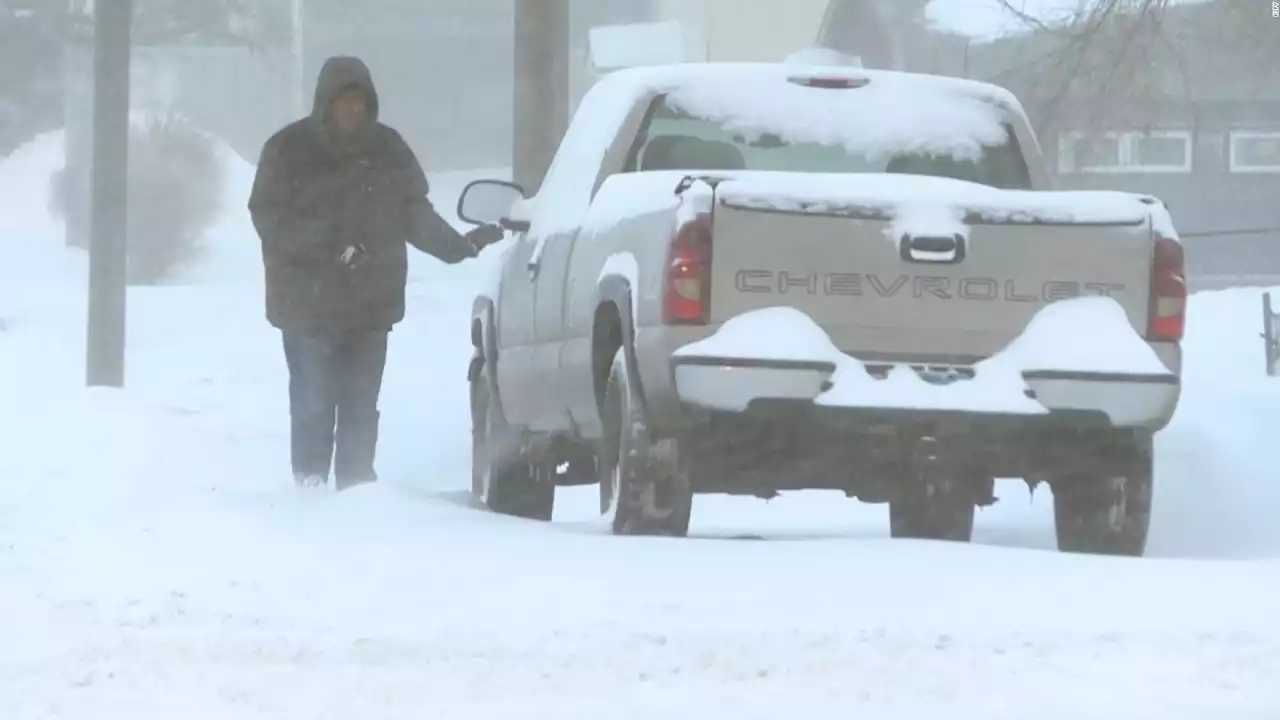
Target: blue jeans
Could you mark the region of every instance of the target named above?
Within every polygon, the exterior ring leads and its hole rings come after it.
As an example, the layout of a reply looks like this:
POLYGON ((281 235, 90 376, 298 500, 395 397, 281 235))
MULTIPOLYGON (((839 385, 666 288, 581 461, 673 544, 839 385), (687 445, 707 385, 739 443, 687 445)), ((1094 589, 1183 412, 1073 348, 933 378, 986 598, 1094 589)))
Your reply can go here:
POLYGON ((284 349, 290 376, 291 456, 294 476, 318 476, 328 481, 331 465, 338 489, 377 480, 374 466, 379 420, 378 403, 386 357, 388 334, 385 330, 334 335, 283 333, 284 349))

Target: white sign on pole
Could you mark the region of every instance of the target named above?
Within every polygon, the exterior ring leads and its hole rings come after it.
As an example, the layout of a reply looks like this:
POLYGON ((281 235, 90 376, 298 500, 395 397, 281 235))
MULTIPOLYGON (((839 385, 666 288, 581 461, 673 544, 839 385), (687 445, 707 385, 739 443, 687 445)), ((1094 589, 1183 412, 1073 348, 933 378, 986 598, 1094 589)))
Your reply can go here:
POLYGON ((588 53, 591 66, 596 73, 605 73, 629 67, 633 67, 672 64, 685 62, 685 45, 681 25, 677 20, 664 22, 603 26, 592 28, 588 34, 588 53))

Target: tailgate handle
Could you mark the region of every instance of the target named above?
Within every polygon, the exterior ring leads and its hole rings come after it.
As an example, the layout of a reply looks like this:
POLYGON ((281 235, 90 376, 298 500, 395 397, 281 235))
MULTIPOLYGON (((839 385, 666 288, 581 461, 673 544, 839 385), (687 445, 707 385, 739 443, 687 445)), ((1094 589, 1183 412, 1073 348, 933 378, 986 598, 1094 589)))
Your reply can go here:
POLYGON ((905 233, 900 240, 900 254, 903 261, 918 263, 954 264, 962 263, 966 256, 966 238, 961 234, 937 236, 915 236, 905 233))

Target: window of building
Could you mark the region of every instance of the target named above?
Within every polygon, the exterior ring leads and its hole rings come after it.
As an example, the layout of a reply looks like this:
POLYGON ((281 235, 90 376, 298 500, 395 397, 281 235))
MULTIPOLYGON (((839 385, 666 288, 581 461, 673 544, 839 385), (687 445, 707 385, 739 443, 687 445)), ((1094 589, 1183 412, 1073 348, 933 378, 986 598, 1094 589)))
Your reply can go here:
POLYGON ((1080 135, 1064 139, 1064 161, 1060 164, 1066 172, 1073 170, 1082 172, 1097 171, 1113 171, 1123 166, 1123 137, 1117 133, 1107 135, 1080 135))
POLYGON ((1160 134, 1133 134, 1127 137, 1129 154, 1127 164, 1137 168, 1167 168, 1175 170, 1190 170, 1192 141, 1190 133, 1162 133, 1160 134))
POLYGON ((1112 132, 1096 134, 1070 133, 1062 136, 1059 148, 1059 171, 1066 173, 1135 173, 1190 172, 1192 168, 1192 133, 1184 131, 1112 132))
POLYGON ((1235 131, 1230 134, 1229 157, 1229 170, 1234 173, 1280 173, 1280 131, 1266 132, 1235 131))

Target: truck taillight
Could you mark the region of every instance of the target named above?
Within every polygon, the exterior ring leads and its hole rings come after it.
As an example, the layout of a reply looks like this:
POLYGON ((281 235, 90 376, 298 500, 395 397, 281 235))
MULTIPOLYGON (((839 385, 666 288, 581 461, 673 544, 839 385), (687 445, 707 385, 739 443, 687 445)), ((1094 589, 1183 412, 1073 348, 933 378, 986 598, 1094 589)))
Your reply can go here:
POLYGON ((712 242, 711 215, 699 214, 678 229, 670 245, 663 295, 663 322, 668 325, 705 325, 709 320, 710 298, 710 277, 712 242))
POLYGON ((1148 335, 1149 340, 1163 342, 1176 342, 1181 340, 1184 333, 1187 298, 1187 285, 1185 275, 1185 259, 1183 246, 1178 239, 1157 236, 1153 254, 1148 335))

